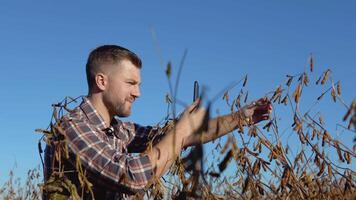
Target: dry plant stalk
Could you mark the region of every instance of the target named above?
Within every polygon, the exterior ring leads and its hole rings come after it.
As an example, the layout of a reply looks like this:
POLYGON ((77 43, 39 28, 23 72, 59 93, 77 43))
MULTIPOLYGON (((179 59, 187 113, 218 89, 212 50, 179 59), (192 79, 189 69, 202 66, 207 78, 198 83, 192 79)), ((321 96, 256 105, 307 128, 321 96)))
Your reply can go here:
MULTIPOLYGON (((296 75, 287 75, 286 89, 281 84, 271 93, 270 100, 275 103, 275 108, 279 104, 291 106, 293 123, 290 135, 297 134, 297 139, 294 145, 301 147, 300 151, 296 154, 291 153, 288 144, 282 145, 281 138, 283 134, 278 127, 276 115, 264 125, 248 126, 246 131, 246 123, 242 121, 238 123, 237 132, 229 135, 225 143, 221 144, 222 140, 219 141, 209 154, 210 165, 205 172, 206 181, 200 183, 201 191, 192 191, 189 182, 194 175, 183 170, 178 160, 173 168, 182 170, 169 174, 175 181, 173 187, 166 185, 167 189, 172 189, 167 198, 172 199, 180 198, 193 199, 197 197, 207 199, 218 199, 222 197, 226 199, 309 199, 313 198, 322 199, 356 199, 355 171, 350 168, 342 166, 337 162, 350 164, 355 156, 356 144, 352 150, 336 139, 328 129, 323 116, 320 112, 314 117, 310 117, 311 109, 304 113, 300 109, 300 104, 307 105, 301 99, 303 91, 310 85, 311 74, 306 71, 296 75), (335 151, 338 159, 325 153, 325 152, 335 151), (291 97, 295 101, 289 101, 291 97), (209 188, 209 192, 203 192, 209 188), (267 132, 272 132, 272 135, 267 132)), ((331 96, 334 102, 340 102, 344 104, 341 95, 341 85, 339 80, 334 86, 331 70, 329 68, 321 75, 316 84, 326 85, 329 79, 332 85, 318 97, 314 105, 319 103, 324 95, 331 90, 331 96)), ((247 97, 248 92, 241 89, 236 98, 230 97, 231 92, 227 90, 224 92, 223 99, 233 113, 235 104, 237 109, 241 107, 241 98, 244 93, 247 97)), ((343 121, 349 121, 349 125, 345 130, 355 134, 355 130, 350 129, 355 125, 356 99, 348 108, 343 121)), ((315 59, 312 54, 309 60, 310 73, 315 70, 315 59)), ((241 86, 244 88, 245 83, 241 86)))
MULTIPOLYGON (((155 180, 144 196, 150 199, 261 199, 356 199, 356 193, 355 170, 346 166, 351 164, 355 157, 356 145, 351 149, 345 145, 337 138, 332 130, 328 130, 326 121, 320 112, 312 116, 312 110, 303 113, 299 105, 308 105, 302 100, 303 91, 310 88, 311 74, 306 70, 298 75, 287 75, 286 85, 280 85, 270 93, 269 99, 274 103, 273 107, 282 106, 286 109, 291 108, 290 116, 293 123, 291 127, 284 131, 279 128, 276 114, 264 124, 252 125, 243 120, 239 121, 237 131, 227 136, 227 140, 219 139, 213 142, 215 148, 204 154, 209 156, 208 160, 201 154, 197 156, 186 157, 193 165, 202 159, 203 165, 199 173, 187 170, 183 156, 178 158, 166 176, 159 180, 155 180), (287 132, 293 139, 293 148, 283 138, 287 132)), ((80 199, 84 191, 76 191, 75 187, 65 176, 62 159, 68 157, 68 149, 63 141, 57 135, 61 132, 60 125, 60 118, 69 107, 69 103, 76 99, 67 98, 58 104, 53 105, 54 110, 51 124, 48 129, 39 131, 45 135, 44 141, 56 148, 56 166, 58 171, 43 185, 43 191, 50 191, 59 198, 65 193, 69 193, 75 198, 80 199)), ((327 69, 316 81, 316 85, 326 85, 330 82, 331 86, 318 97, 313 105, 318 104, 329 90, 333 101, 344 104, 341 95, 341 85, 339 80, 334 86, 331 69, 327 69)), ((232 113, 240 108, 242 103, 246 103, 248 91, 246 91, 247 75, 243 79, 242 87, 236 98, 232 98, 226 89, 223 97, 232 113)), ((343 119, 348 125, 344 127, 346 132, 355 134, 356 114, 356 99, 347 108, 343 119)), ((90 193, 91 183, 86 179, 87 174, 78 161, 76 169, 79 173, 78 177, 83 188, 90 193)), ((161 128, 162 132, 173 129, 176 118, 167 116, 161 128)), ((6 185, 0 191, 0 197, 16 196, 12 185, 6 185)), ((311 55, 308 62, 310 73, 315 71, 315 57, 311 55)), ((177 102, 172 92, 165 99, 169 105, 177 102)), ((172 77, 172 66, 170 62, 165 70, 168 78, 172 77)), ((10 176, 10 183, 14 178, 10 176)), ((33 187, 31 191, 39 188, 33 187)))

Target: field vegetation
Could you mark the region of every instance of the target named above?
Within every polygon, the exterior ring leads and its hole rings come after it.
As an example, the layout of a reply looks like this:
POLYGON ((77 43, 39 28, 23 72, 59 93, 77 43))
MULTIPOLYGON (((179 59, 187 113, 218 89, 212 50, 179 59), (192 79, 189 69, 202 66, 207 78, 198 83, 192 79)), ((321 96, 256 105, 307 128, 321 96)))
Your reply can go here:
MULTIPOLYGON (((297 74, 288 74, 284 83, 277 85, 275 89, 266 93, 265 98, 272 102, 274 109, 283 109, 284 115, 290 116, 281 118, 275 111, 269 120, 257 125, 248 124, 248 119, 240 121, 238 129, 223 138, 212 142, 213 148, 209 149, 200 144, 186 150, 179 158, 162 179, 155 181, 143 196, 150 199, 356 199, 355 167, 352 163, 356 155, 356 100, 346 100, 342 99, 342 93, 351 91, 342 91, 341 81, 333 77, 332 69, 325 69, 323 73, 318 75, 314 73, 315 63, 314 55, 310 55, 303 70, 297 74), (323 112, 315 109, 324 100, 330 107, 341 104, 344 109, 344 113, 339 122, 325 123, 323 112), (351 137, 355 139, 348 145, 341 139, 351 137), (287 128, 279 125, 288 122, 292 122, 287 128), (305 94, 317 94, 317 97, 305 97, 305 94), (338 127, 339 133, 335 131, 334 127, 338 127)), ((76 167, 83 190, 78 192, 73 184, 66 178, 65 173, 61 160, 68 157, 68 149, 64 140, 60 139, 61 129, 59 125, 61 116, 71 109, 78 100, 67 97, 62 101, 53 105, 53 114, 51 122, 47 129, 36 130, 43 134, 39 144, 40 154, 44 143, 52 145, 56 148, 56 157, 58 170, 47 183, 43 183, 39 168, 29 170, 27 179, 24 184, 10 172, 8 181, 0 188, 0 199, 40 199, 42 192, 48 192, 58 199, 65 199, 68 192, 76 199, 80 199, 83 193, 92 193, 92 186, 78 158, 76 167)), ((231 112, 235 112, 249 102, 248 91, 248 75, 229 85, 213 98, 207 100, 202 90, 200 96, 208 101, 207 111, 213 103, 223 99, 231 112)), ((173 129, 176 119, 180 117, 176 112, 176 107, 179 103, 176 96, 181 72, 186 54, 177 70, 176 83, 172 84, 173 67, 171 63, 165 65, 166 73, 170 90, 166 97, 168 109, 166 119, 157 125, 164 130, 173 129)), ((213 114, 208 112, 206 121, 213 114)), ((137 196, 138 200, 143 197, 137 196)))

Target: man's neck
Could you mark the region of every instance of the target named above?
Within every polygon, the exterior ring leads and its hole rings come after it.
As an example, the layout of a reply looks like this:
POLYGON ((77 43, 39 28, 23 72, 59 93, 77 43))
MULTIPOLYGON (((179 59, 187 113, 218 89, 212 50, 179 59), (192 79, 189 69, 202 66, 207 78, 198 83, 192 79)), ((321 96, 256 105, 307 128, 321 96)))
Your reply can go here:
POLYGON ((99 95, 95 95, 95 94, 93 95, 88 95, 88 97, 87 97, 97 111, 98 113, 103 119, 106 125, 106 126, 110 126, 111 122, 111 118, 112 120, 113 116, 111 116, 107 108, 103 102, 99 95))

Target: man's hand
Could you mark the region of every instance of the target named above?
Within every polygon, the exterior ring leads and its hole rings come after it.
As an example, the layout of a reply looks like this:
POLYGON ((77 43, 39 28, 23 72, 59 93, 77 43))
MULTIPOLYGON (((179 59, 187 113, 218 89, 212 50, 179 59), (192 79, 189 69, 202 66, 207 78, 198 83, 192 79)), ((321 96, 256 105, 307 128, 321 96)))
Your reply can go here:
POLYGON ((200 99, 198 99, 194 102, 188 107, 185 110, 178 121, 176 128, 180 133, 184 133, 185 137, 188 137, 198 130, 203 124, 204 122, 204 118, 206 114, 206 110, 203 108, 199 107, 200 101, 200 99))
POLYGON ((272 111, 272 106, 270 101, 265 97, 265 98, 258 99, 257 101, 254 101, 248 105, 245 106, 241 108, 239 112, 245 119, 249 125, 255 124, 261 121, 269 119, 270 114, 272 111))

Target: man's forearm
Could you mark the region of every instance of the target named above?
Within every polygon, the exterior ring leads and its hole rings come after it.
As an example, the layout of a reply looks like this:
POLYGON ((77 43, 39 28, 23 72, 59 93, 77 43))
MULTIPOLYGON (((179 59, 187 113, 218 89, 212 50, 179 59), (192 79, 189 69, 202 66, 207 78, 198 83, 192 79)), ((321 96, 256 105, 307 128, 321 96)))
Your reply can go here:
POLYGON ((209 120, 208 125, 208 130, 205 132, 199 133, 192 135, 189 137, 184 145, 185 147, 201 143, 206 143, 229 133, 237 128, 238 128, 239 124, 243 124, 244 123, 244 119, 240 119, 242 118, 240 114, 237 112, 233 112, 235 113, 224 115, 225 116, 220 116, 209 120))
POLYGON ((148 151, 147 154, 148 155, 153 166, 155 170, 155 176, 156 178, 160 178, 168 169, 173 163, 182 150, 184 141, 185 137, 184 139, 184 135, 179 133, 182 131, 176 130, 176 134, 174 129, 171 129, 163 138, 163 139, 153 146, 153 148, 148 151))

